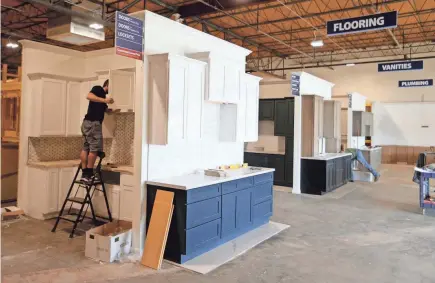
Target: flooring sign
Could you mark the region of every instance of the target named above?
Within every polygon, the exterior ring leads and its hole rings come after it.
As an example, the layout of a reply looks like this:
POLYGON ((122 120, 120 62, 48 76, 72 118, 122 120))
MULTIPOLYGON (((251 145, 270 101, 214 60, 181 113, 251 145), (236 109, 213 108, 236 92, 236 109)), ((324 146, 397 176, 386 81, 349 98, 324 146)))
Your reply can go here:
POLYGON ((366 16, 329 21, 327 23, 327 35, 331 36, 363 32, 397 27, 398 15, 397 11, 391 11, 393 12, 380 13, 366 16))
POLYGON ((399 87, 422 87, 433 86, 433 79, 425 79, 423 80, 411 80, 399 81, 399 87))

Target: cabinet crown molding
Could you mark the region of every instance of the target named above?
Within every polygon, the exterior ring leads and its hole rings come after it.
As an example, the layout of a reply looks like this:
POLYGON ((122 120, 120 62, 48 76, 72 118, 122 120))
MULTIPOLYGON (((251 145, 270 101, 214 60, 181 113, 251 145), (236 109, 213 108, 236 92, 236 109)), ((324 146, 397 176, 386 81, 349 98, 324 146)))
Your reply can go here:
POLYGON ((58 75, 54 74, 42 73, 29 73, 28 76, 30 80, 36 80, 44 78, 61 80, 68 81, 77 82, 81 82, 92 81, 97 79, 97 77, 84 77, 86 78, 73 77, 58 75))

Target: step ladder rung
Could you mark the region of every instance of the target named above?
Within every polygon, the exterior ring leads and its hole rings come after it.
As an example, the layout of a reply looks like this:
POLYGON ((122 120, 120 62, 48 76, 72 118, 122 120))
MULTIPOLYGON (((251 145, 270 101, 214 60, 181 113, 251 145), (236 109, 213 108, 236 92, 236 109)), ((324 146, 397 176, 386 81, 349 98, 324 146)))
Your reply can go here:
POLYGON ((66 215, 63 215, 58 218, 60 218, 67 221, 74 223, 78 220, 77 219, 78 215, 75 215, 70 214, 66 215))
POLYGON ((71 197, 73 198, 68 198, 69 201, 76 203, 82 204, 84 203, 89 203, 89 201, 87 201, 85 202, 85 199, 80 197, 71 197))
POLYGON ((96 185, 101 185, 102 183, 101 181, 92 183, 93 182, 89 183, 86 183, 79 180, 77 181, 78 180, 74 181, 75 184, 79 184, 84 186, 87 187, 85 186, 96 185))

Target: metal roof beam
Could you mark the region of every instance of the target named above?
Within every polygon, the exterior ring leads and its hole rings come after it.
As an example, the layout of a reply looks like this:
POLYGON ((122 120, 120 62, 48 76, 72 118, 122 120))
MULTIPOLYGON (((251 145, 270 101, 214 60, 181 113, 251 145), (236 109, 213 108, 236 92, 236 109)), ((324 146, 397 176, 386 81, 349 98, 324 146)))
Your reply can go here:
MULTIPOLYGON (((189 4, 178 7, 178 12, 183 18, 195 16, 199 16, 216 12, 215 9, 200 2, 196 2, 189 4)), ((239 8, 251 5, 260 4, 271 1, 269 0, 247 0, 243 1, 223 0, 208 0, 210 5, 219 7, 223 10, 228 10, 236 8, 239 8)))
MULTIPOLYGON (((286 55, 275 50, 264 45, 251 40, 244 37, 229 30, 212 23, 208 21, 195 16, 193 16, 192 19, 197 22, 204 24, 211 28, 226 34, 250 44, 258 48, 260 48, 267 51, 272 53, 275 56, 282 57, 286 57, 286 55)), ((172 6, 163 2, 164 1, 158 0, 148 0, 151 2, 155 4, 168 9, 175 12, 177 11, 177 7, 172 6)))
MULTIPOLYGON (((348 11, 358 10, 372 6, 372 4, 365 4, 363 5, 357 6, 340 9, 335 10, 331 10, 322 12, 303 15, 304 19, 326 15, 334 13, 342 13, 348 11)), ((291 17, 274 20, 262 22, 258 23, 259 26, 269 24, 275 23, 279 23, 289 21, 299 20, 300 18, 296 16, 297 17, 291 17)), ((409 1, 407 0, 390 0, 385 2, 384 3, 384 4, 388 4, 404 2, 409 1)), ((249 28, 249 25, 238 25, 240 26, 236 26, 229 28, 230 30, 246 28, 249 28)))

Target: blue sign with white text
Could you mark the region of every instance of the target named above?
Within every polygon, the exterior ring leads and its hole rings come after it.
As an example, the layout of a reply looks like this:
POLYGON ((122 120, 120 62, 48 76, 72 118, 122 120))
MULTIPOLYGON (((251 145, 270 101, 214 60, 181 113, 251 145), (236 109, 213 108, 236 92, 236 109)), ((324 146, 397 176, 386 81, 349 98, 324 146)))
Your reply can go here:
POLYGON ((143 22, 139 19, 132 17, 120 12, 116 12, 115 25, 116 23, 115 32, 115 44, 116 54, 140 60, 144 59, 143 58, 143 37, 144 31, 143 26, 143 22))
POLYGON ((421 60, 417 61, 406 61, 400 62, 382 63, 378 64, 378 72, 388 72, 397 71, 418 70, 422 70, 423 68, 423 62, 424 61, 421 60))
POLYGON ((291 77, 291 91, 292 95, 296 96, 300 96, 300 76, 295 74, 292 74, 291 77))
POLYGON ((399 87, 420 87, 433 86, 433 79, 425 79, 423 80, 411 80, 399 81, 399 87))
POLYGON ((391 11, 393 12, 380 13, 366 16, 350 18, 331 21, 327 21, 327 35, 330 36, 346 34, 363 32, 397 27, 397 21, 398 15, 397 11, 391 11))

